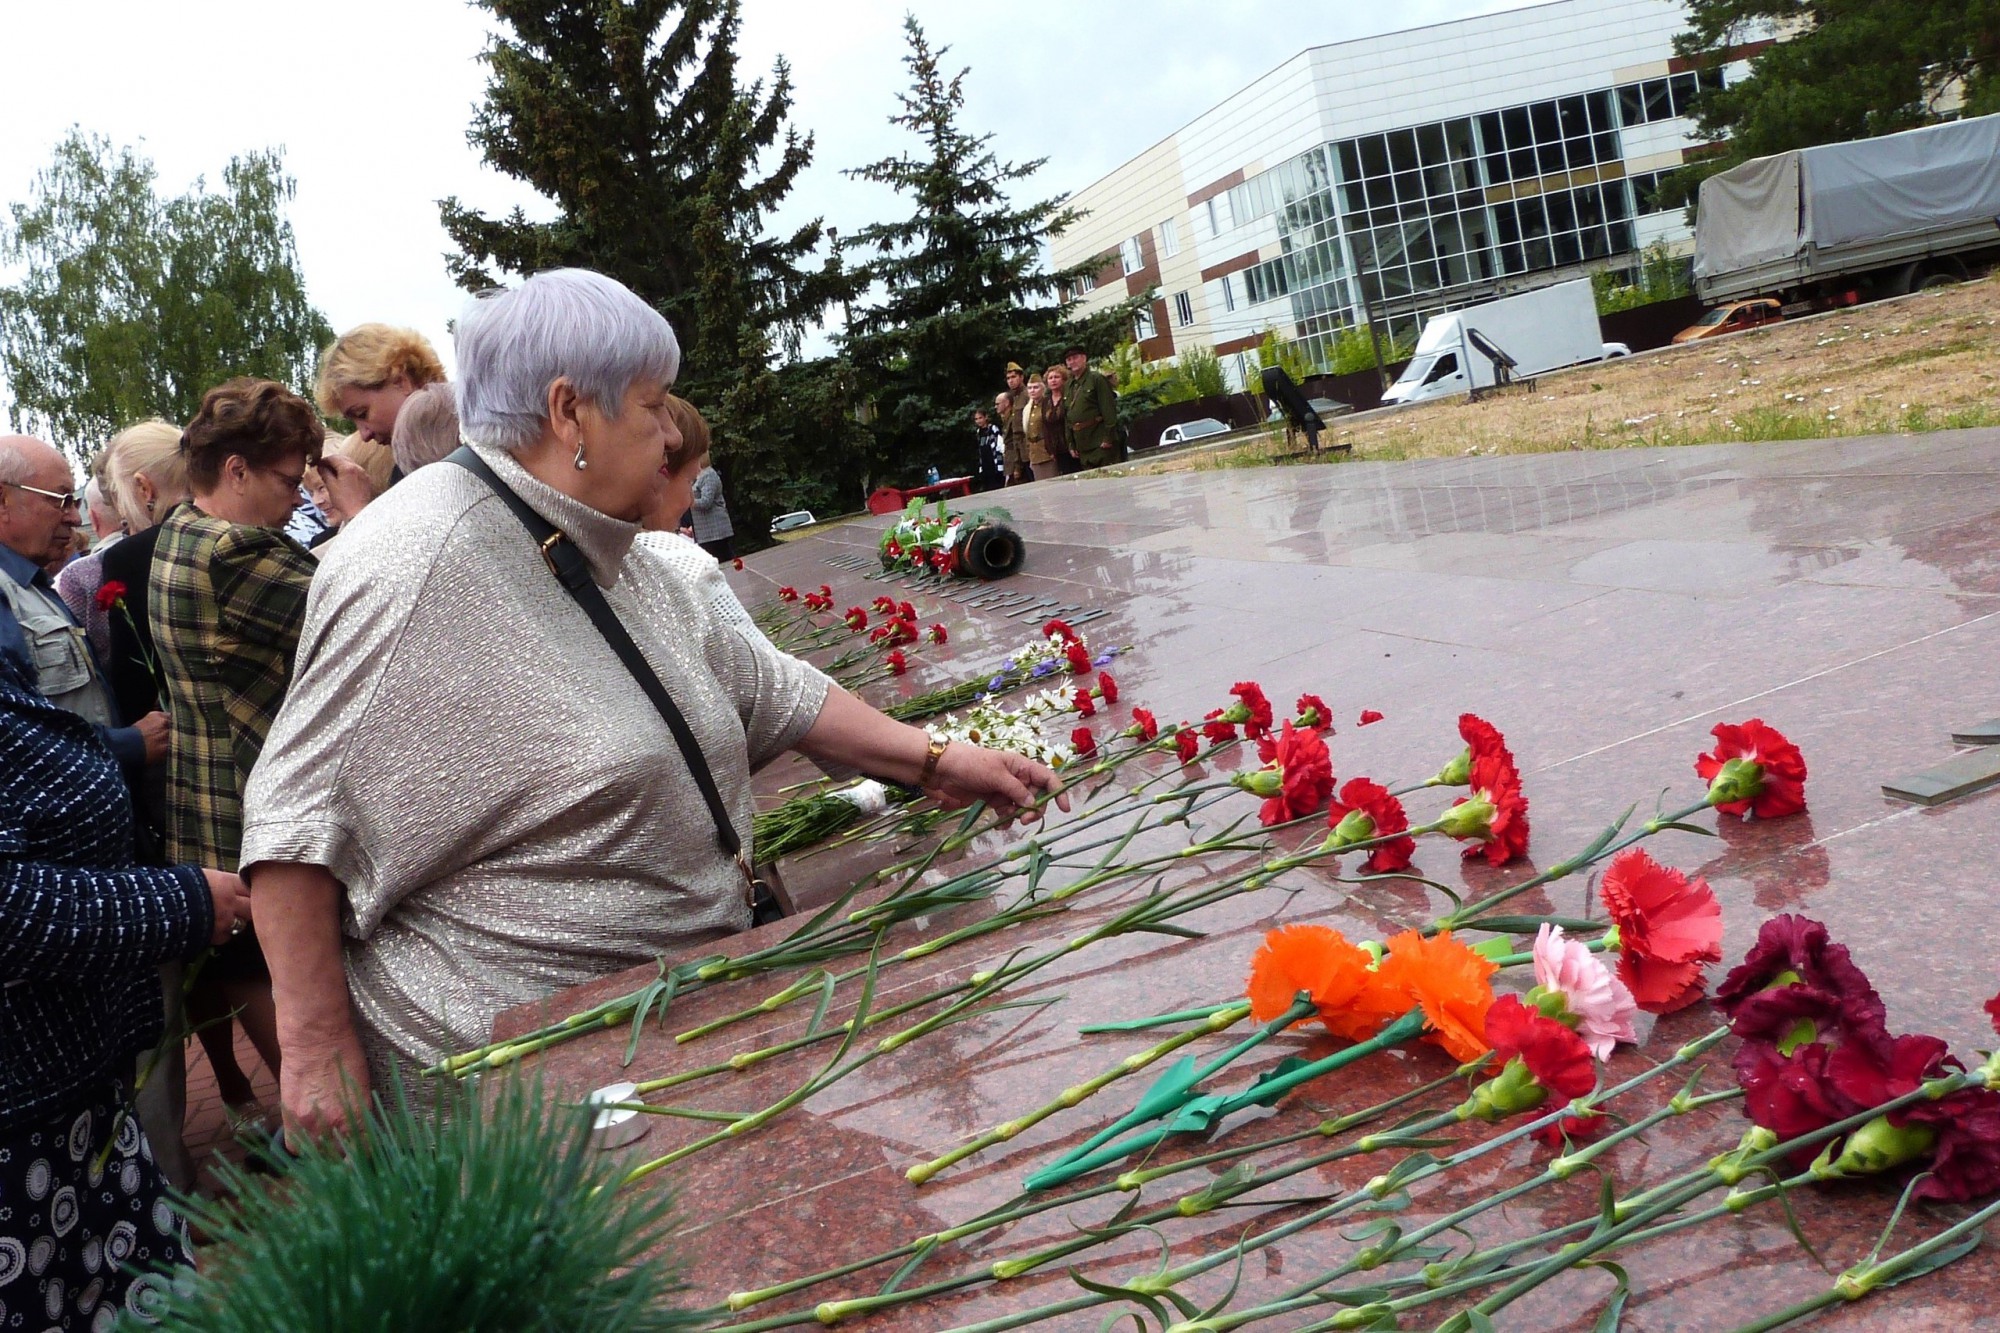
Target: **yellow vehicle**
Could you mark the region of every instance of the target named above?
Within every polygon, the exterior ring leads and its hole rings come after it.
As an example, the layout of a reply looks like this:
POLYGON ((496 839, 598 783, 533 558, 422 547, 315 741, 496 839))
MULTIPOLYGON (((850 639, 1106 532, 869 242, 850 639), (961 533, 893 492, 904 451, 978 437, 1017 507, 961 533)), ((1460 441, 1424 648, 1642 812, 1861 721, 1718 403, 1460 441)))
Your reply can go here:
POLYGON ((1781 321, 1784 317, 1779 301, 1769 297, 1728 303, 1707 311, 1699 321, 1676 334, 1672 340, 1675 345, 1762 326, 1781 321))

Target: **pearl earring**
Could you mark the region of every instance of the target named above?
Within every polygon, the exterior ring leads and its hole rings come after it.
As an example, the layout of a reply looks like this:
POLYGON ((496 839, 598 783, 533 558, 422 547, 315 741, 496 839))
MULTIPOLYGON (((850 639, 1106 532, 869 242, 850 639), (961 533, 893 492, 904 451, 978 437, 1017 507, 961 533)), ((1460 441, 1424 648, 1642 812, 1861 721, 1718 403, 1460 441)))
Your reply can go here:
POLYGON ((574 468, 579 471, 586 470, 588 465, 584 450, 583 442, 579 436, 573 461, 574 468))

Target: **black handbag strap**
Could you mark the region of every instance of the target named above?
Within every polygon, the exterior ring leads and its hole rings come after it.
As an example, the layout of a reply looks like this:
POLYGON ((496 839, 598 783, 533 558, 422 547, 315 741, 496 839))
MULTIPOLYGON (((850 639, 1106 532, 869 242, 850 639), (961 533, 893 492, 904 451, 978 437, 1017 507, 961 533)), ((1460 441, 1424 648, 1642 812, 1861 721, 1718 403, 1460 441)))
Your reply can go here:
POLYGON ((711 814, 719 844, 741 871, 756 925, 784 914, 773 892, 753 871, 699 743, 671 695, 631 637, 593 579, 587 558, 558 528, 533 509, 468 446, 461 446, 444 460, 464 468, 485 483, 514 514, 538 546, 543 561, 569 596, 577 603, 665 721, 711 814))

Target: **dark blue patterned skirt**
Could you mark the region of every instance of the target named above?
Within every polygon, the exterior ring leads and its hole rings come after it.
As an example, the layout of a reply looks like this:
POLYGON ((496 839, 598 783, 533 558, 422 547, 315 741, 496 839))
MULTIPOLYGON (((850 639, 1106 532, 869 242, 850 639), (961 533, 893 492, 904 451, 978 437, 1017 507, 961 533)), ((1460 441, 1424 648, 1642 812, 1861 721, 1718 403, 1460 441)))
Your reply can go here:
POLYGON ((169 1279, 152 1270, 183 1268, 190 1254, 183 1222, 167 1201, 166 1188, 122 1085, 107 1081, 64 1111, 0 1136, 0 1329, 56 1329, 100 1333, 113 1327, 122 1309, 144 1322, 161 1301, 169 1279), (97 1164, 115 1128, 115 1140, 101 1170, 97 1164))

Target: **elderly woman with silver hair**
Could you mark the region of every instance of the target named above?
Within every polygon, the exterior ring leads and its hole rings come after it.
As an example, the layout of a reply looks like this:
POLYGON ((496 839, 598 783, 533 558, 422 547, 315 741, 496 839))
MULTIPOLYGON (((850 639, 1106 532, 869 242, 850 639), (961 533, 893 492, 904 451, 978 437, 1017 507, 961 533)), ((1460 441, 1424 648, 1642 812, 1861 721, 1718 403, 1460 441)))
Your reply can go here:
POLYGON ((751 824, 750 770, 786 749, 1011 813, 1059 785, 1050 770, 1016 755, 932 742, 924 731, 888 719, 714 608, 673 565, 628 557, 643 518, 658 507, 679 438, 666 404, 680 350, 665 319, 619 283, 586 270, 554 270, 470 301, 457 327, 458 409, 469 449, 406 480, 356 518, 317 574, 290 691, 248 787, 242 855, 276 996, 287 1123, 311 1133, 345 1124, 348 1080, 364 1092, 397 1061, 421 1063, 486 1040, 499 1011, 753 924, 748 871, 727 845, 751 824))

